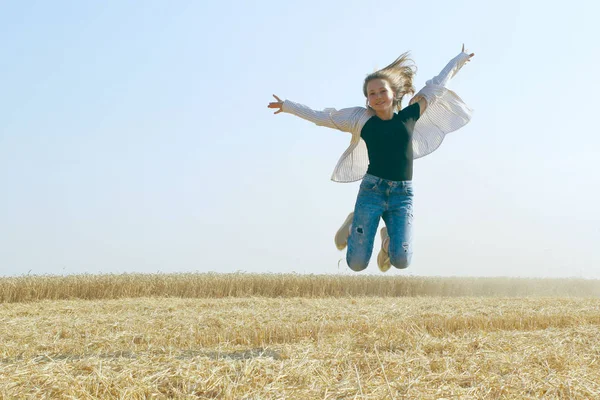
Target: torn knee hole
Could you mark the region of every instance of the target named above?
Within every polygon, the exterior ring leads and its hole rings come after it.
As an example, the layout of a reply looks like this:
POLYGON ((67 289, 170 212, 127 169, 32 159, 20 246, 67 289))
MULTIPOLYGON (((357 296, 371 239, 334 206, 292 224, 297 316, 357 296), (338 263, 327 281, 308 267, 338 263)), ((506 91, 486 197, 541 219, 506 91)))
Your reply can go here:
POLYGON ((363 234, 363 228, 361 227, 357 227, 356 230, 357 233, 362 234, 363 234))

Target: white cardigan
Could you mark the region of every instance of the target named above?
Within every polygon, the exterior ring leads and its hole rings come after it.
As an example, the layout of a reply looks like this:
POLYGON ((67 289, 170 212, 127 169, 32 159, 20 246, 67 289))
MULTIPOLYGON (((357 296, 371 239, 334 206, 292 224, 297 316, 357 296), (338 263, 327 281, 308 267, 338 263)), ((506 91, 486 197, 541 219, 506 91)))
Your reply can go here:
MULTIPOLYGON (((425 86, 416 94, 424 96, 427 101, 427 107, 414 126, 412 143, 414 160, 429 154, 440 146, 446 134, 459 129, 470 121, 472 112, 454 91, 445 88, 446 82, 455 75, 470 57, 467 53, 463 52, 452 59, 440 73, 432 79, 427 81, 425 86)), ((295 115, 319 125, 351 133, 352 137, 349 145, 340 158, 333 172, 331 179, 336 182, 353 182, 362 179, 366 173, 369 163, 367 148, 365 143, 361 136, 361 131, 366 122, 374 115, 373 111, 364 107, 355 107, 338 110, 330 108, 320 111, 316 111, 300 104, 285 100, 281 111, 295 115)))

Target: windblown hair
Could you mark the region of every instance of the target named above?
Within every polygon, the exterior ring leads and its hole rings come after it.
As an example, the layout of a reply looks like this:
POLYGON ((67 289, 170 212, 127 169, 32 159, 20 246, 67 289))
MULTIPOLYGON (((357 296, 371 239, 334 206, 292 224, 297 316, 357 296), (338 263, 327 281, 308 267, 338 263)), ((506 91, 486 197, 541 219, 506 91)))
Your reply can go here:
POLYGON ((400 111, 403 97, 407 94, 414 94, 415 90, 413 84, 413 78, 416 72, 416 67, 413 60, 409 58, 409 52, 405 52, 399 56, 396 60, 384 68, 367 75, 364 81, 363 88, 363 92, 367 100, 367 107, 369 107, 368 102, 367 86, 368 82, 374 79, 385 79, 389 84, 395 94, 395 98, 393 102, 394 111, 400 111))

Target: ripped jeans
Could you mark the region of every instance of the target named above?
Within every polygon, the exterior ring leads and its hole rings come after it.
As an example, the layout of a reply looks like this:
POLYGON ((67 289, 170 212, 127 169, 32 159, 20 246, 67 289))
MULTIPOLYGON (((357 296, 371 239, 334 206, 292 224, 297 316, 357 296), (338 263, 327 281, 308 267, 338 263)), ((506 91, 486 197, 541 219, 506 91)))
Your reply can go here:
POLYGON ((367 174, 362 180, 355 205, 354 216, 348 241, 348 248, 346 257, 348 265, 353 271, 360 271, 366 268, 371 257, 380 217, 384 220, 390 237, 389 252, 391 264, 400 269, 406 268, 410 263, 412 255, 413 192, 412 181, 393 181, 380 178, 373 175, 367 174))

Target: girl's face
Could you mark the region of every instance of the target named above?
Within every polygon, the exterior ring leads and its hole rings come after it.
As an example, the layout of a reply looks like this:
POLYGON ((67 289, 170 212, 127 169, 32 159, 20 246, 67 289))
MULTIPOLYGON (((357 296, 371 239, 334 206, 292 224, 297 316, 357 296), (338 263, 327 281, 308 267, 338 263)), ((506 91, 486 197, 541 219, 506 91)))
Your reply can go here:
POLYGON ((392 106, 395 95, 386 79, 373 79, 367 83, 367 90, 368 102, 371 108, 372 108, 376 111, 385 111, 389 110, 392 106))

